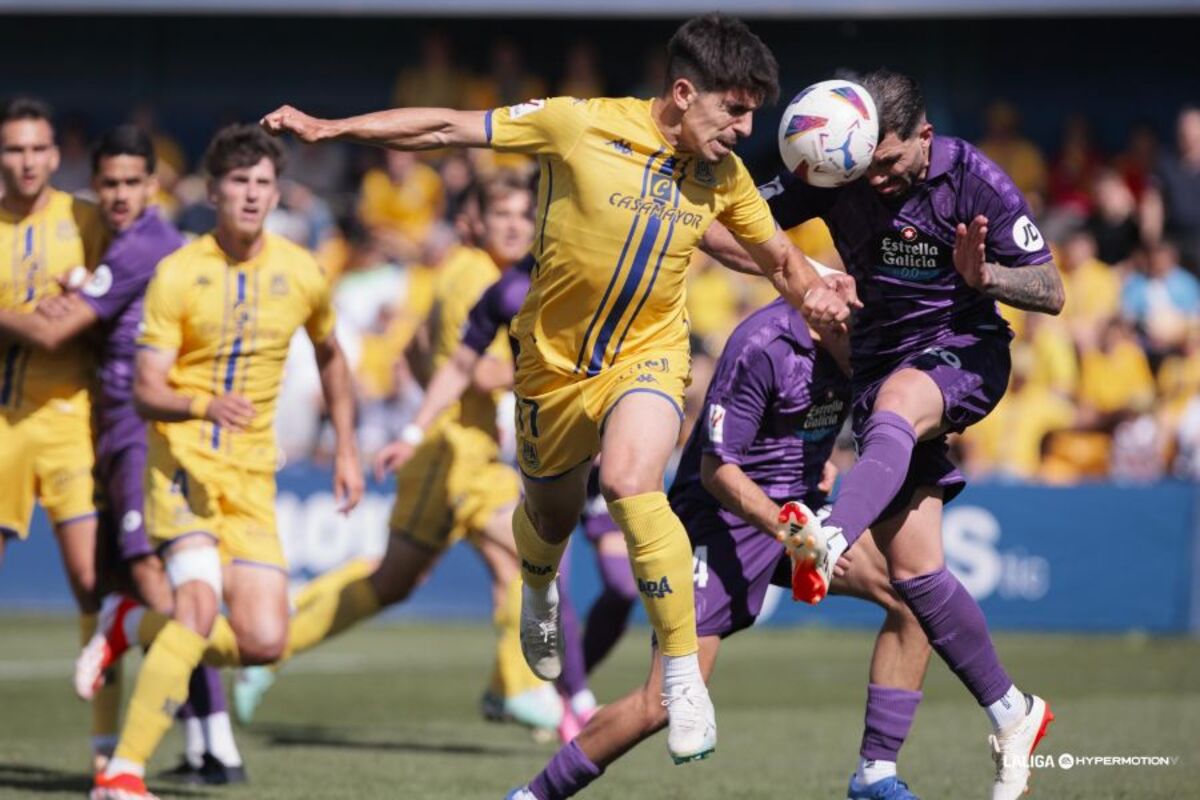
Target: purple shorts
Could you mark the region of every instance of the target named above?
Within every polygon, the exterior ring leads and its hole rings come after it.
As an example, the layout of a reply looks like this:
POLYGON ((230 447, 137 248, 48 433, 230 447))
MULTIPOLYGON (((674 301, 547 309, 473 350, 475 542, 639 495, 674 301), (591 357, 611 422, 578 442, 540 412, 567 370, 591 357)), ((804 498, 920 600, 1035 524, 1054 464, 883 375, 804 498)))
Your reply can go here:
POLYGON ((97 483, 101 496, 101 535, 115 542, 117 554, 124 561, 129 561, 155 553, 146 535, 144 520, 144 484, 147 447, 143 440, 111 452, 104 452, 104 448, 98 448, 97 483))
POLYGON ((728 512, 711 508, 676 509, 689 535, 694 553, 693 578, 697 632, 698 636, 728 636, 752 625, 760 613, 768 586, 772 584, 790 588, 790 564, 782 544, 728 512))
MULTIPOLYGON (((928 374, 938 386, 944 401, 943 420, 949 431, 960 432, 984 418, 1002 398, 1008 386, 1011 365, 1008 334, 998 331, 994 333, 964 333, 945 336, 938 344, 907 357, 886 373, 854 388, 853 427, 856 440, 861 446, 861 437, 883 383, 899 369, 912 368, 928 374)), ((944 488, 944 502, 949 502, 965 488, 965 478, 948 456, 947 436, 943 436, 916 443, 906 481, 894 500, 879 516, 884 520, 907 506, 918 487, 937 486, 944 488)))

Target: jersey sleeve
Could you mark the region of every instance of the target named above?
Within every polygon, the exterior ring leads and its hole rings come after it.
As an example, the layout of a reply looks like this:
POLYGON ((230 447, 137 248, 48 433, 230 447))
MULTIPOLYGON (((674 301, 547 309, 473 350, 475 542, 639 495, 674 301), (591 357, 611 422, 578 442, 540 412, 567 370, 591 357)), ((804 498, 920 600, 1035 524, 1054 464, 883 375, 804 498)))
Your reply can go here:
POLYGON ((498 280, 489 287, 470 310, 462 336, 461 343, 480 355, 484 354, 494 342, 501 326, 509 322, 503 318, 501 306, 503 290, 503 280, 498 280))
POLYGON ((767 203, 776 222, 785 230, 793 228, 811 219, 822 216, 832 204, 835 191, 811 186, 787 171, 782 171, 772 180, 760 186, 758 190, 767 203))
POLYGON ((124 261, 119 253, 114 253, 111 248, 80 290, 80 297, 90 307, 100 320, 111 320, 123 312, 145 289, 148 276, 137 269, 137 265, 124 261))
POLYGON ((729 190, 729 201, 718 216, 718 220, 740 240, 754 244, 758 244, 768 240, 775 234, 777 227, 772 217, 770 208, 758 192, 748 171, 739 159, 735 159, 735 171, 729 190))
POLYGON ((722 462, 740 465, 755 440, 774 390, 774 369, 771 358, 764 350, 758 350, 739 358, 730 379, 721 381, 723 389, 712 391, 706 399, 704 419, 706 437, 704 451, 718 457, 722 462))
POLYGON ((592 111, 592 102, 569 97, 531 100, 517 105, 499 108, 486 112, 485 128, 489 143, 493 149, 504 152, 516 152, 534 155, 557 155, 561 157, 568 155, 589 125, 592 111))
POLYGON ((310 296, 311 309, 304 325, 307 335, 312 343, 319 344, 327 340, 334 331, 336 318, 332 303, 332 288, 323 270, 313 261, 314 285, 310 296))
POLYGON ((991 169, 985 175, 988 180, 975 182, 973 187, 962 195, 965 205, 960 211, 959 219, 967 224, 978 215, 984 215, 988 221, 986 255, 987 261, 1013 267, 1046 263, 1052 259, 1048 243, 1033 220, 1033 213, 1021 192, 1005 172, 990 164, 991 169))
POLYGON ((166 352, 178 351, 182 342, 182 333, 186 294, 179 282, 180 265, 167 265, 157 271, 147 287, 141 329, 138 339, 138 345, 166 352))

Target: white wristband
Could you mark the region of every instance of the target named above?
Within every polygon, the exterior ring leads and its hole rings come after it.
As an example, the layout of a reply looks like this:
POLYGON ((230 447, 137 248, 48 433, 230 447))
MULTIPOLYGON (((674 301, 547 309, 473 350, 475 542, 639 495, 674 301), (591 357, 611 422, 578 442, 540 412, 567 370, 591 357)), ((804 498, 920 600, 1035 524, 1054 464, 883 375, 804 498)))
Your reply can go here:
POLYGON ((424 440, 425 434, 423 428, 415 423, 408 423, 402 430, 399 437, 401 441, 414 447, 419 445, 424 440))

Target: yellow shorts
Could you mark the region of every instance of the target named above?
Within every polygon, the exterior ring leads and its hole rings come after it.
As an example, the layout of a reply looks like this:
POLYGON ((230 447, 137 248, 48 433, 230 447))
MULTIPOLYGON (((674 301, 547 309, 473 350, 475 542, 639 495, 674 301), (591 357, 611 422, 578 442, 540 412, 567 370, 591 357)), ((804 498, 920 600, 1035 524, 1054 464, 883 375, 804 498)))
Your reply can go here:
POLYGON ((67 399, 53 399, 33 411, 7 411, 0 413, 0 488, 0 534, 27 539, 35 501, 41 504, 54 525, 95 515, 93 471, 94 459, 89 403, 85 391, 67 399))
POLYGON ((631 393, 646 392, 661 395, 674 405, 682 421, 684 391, 690 380, 690 354, 677 351, 640 358, 609 368, 592 377, 576 378, 544 370, 519 369, 515 388, 517 452, 520 469, 532 479, 551 480, 592 459, 599 451, 601 433, 607 416, 621 398, 631 393))
POLYGON ((205 535, 216 541, 223 561, 255 564, 287 570, 287 566, 276 528, 275 502, 276 486, 273 470, 250 469, 206 455, 195 449, 172 444, 153 428, 149 431, 145 491, 145 526, 152 545, 159 549, 189 535, 205 535))
POLYGON ((431 551, 440 552, 464 537, 478 534, 496 513, 517 502, 520 496, 519 478, 511 467, 500 461, 497 443, 489 434, 479 429, 450 424, 428 437, 397 473, 397 492, 390 519, 390 530, 431 551))

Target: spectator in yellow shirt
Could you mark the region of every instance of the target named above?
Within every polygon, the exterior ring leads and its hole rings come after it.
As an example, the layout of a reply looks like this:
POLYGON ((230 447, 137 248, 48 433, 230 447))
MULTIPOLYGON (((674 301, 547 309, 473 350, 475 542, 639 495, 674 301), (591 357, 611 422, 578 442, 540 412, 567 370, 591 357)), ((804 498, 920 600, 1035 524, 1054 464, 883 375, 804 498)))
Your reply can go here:
POLYGON ((383 240, 388 256, 402 264, 416 259, 433 221, 441 217, 445 200, 441 180, 436 170, 419 161, 415 153, 387 149, 385 153, 385 169, 371 169, 363 178, 360 191, 359 214, 361 221, 383 240))

